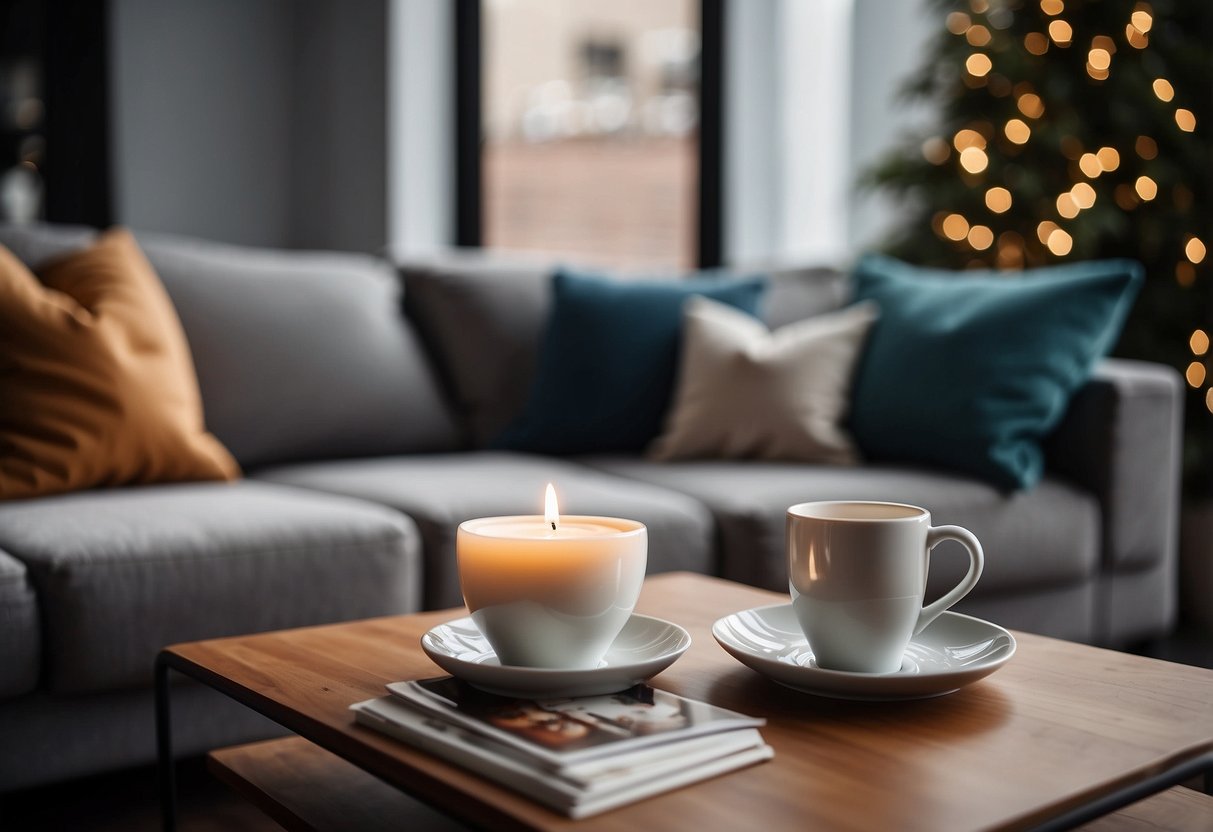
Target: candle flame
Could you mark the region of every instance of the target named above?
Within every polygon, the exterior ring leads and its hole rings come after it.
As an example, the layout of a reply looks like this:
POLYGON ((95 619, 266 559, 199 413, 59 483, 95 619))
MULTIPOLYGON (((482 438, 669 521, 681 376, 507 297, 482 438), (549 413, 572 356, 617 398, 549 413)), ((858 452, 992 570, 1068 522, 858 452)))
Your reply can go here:
POLYGON ((546 487, 545 496, 545 524, 549 524, 554 532, 556 530, 559 519, 559 510, 556 495, 552 484, 548 483, 546 487))

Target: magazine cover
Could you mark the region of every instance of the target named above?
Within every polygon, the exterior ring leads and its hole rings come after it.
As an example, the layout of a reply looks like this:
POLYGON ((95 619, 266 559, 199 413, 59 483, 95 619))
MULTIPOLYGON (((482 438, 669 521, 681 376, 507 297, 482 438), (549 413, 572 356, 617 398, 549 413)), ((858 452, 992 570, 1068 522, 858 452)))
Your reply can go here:
POLYGON ((548 700, 526 700, 487 694, 453 677, 389 684, 389 692, 430 713, 496 739, 550 764, 563 765, 681 739, 740 728, 761 726, 765 721, 642 685, 615 694, 548 700))
POLYGON ((588 816, 620 805, 772 758, 773 752, 752 728, 715 736, 709 735, 652 750, 656 755, 645 750, 582 765, 580 772, 556 773, 529 765, 520 754, 479 733, 414 709, 393 695, 351 705, 357 722, 479 773, 574 818, 588 816))

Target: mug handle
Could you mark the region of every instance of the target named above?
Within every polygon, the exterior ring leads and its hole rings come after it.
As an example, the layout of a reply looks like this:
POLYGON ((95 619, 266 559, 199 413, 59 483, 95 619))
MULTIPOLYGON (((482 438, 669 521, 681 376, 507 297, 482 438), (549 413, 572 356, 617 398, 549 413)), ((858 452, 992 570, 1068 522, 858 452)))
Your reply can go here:
POLYGON ((970 558, 970 567, 963 579, 951 590, 939 599, 921 610, 913 635, 918 634, 940 615, 967 595, 978 582, 984 567, 984 555, 982 547, 976 536, 966 529, 952 524, 930 528, 927 533, 927 549, 928 553, 943 540, 953 540, 962 544, 968 551, 970 558))

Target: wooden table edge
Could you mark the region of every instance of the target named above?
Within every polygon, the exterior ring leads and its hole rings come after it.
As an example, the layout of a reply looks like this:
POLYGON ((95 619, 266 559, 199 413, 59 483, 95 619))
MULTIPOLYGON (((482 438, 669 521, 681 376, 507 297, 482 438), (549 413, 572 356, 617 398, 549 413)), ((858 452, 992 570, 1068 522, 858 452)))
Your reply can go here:
POLYGON ((390 783, 420 801, 442 812, 474 824, 490 825, 495 829, 531 832, 532 828, 513 816, 482 801, 468 800, 466 794, 443 780, 416 768, 402 768, 395 759, 381 752, 373 746, 355 741, 324 723, 292 709, 282 707, 272 699, 237 684, 174 652, 171 646, 161 651, 158 659, 168 667, 211 688, 292 732, 299 737, 340 758, 373 776, 390 783))
MULTIPOLYGON (((299 711, 279 705, 274 700, 212 671, 176 650, 228 639, 220 638, 171 645, 162 649, 156 661, 209 687, 287 729, 306 740, 441 811, 471 823, 492 824, 494 828, 528 830, 532 828, 514 816, 483 801, 469 800, 464 792, 441 779, 416 768, 400 766, 398 760, 299 711)), ((1213 737, 1207 742, 1194 744, 1143 767, 1069 797, 1063 803, 1009 820, 1004 828, 1065 829, 1130 804, 1204 772, 1213 771, 1213 737)), ((677 572, 653 576, 645 581, 660 583, 684 580, 746 590, 750 594, 770 599, 762 603, 779 604, 780 594, 697 573, 677 572)), ((445 621, 468 614, 462 607, 422 613, 445 621)), ((1011 630, 1016 639, 1062 640, 1011 630)), ((292 629, 301 630, 340 626, 359 622, 340 622, 292 629)), ((419 614, 413 613, 379 617, 385 620, 419 614)), ((250 637, 233 635, 232 640, 250 637)), ((553 818, 565 817, 552 811, 553 818)))
MULTIPOLYGON (((207 767, 219 780, 288 829, 297 832, 329 832, 330 827, 308 817, 306 806, 290 805, 276 797, 275 780, 281 777, 257 762, 266 750, 279 751, 284 758, 306 759, 323 766, 333 774, 316 785, 315 800, 333 803, 348 802, 356 791, 359 798, 379 801, 376 814, 399 809, 403 794, 381 779, 298 736, 292 736, 217 749, 207 754, 207 767), (350 784, 358 784, 362 788, 350 789, 350 784)), ((1141 828, 1131 823, 1154 824, 1148 828, 1170 829, 1169 821, 1176 812, 1197 811, 1208 823, 1207 827, 1184 826, 1184 828, 1213 828, 1213 796, 1176 786, 1145 798, 1083 827, 1083 832, 1100 832, 1141 828)), ((339 829, 349 829, 344 823, 339 829)), ((357 808, 368 808, 358 803, 357 808)))

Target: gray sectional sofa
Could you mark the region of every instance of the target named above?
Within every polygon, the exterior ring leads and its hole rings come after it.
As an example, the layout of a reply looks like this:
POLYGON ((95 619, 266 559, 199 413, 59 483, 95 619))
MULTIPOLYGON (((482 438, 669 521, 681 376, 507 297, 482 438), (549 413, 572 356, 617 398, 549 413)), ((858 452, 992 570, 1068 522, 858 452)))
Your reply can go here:
MULTIPOLYGON (((533 369, 547 306, 548 265, 464 255, 400 264, 349 254, 252 250, 181 239, 137 235, 176 304, 193 353, 209 426, 239 460, 247 477, 236 483, 194 483, 93 491, 0 505, 0 792, 154 759, 151 664, 158 647, 179 641, 457 605, 460 599, 454 556, 455 527, 467 517, 536 512, 544 483, 557 483, 565 511, 634 517, 650 528, 649 571, 691 570, 784 590, 783 513, 790 503, 826 498, 883 499, 925 505, 939 522, 966 525, 982 539, 988 556, 985 577, 960 609, 1010 626, 1076 640, 1120 646, 1165 632, 1175 619, 1180 381, 1167 367, 1108 360, 1075 399, 1049 446, 1049 476, 1032 491, 1011 494, 949 472, 869 464, 853 468, 724 461, 657 463, 638 457, 549 458, 487 449, 489 441, 520 407, 533 369)), ((206 690, 186 685, 174 701, 177 745, 184 754, 269 733, 274 727, 206 690)), ((768 321, 775 325, 836 307, 847 300, 846 276, 820 269, 773 269, 768 300, 768 321)), ((78 227, 0 227, 0 241, 30 265, 83 244, 93 232, 78 227)), ((955 581, 965 558, 941 550, 929 582, 936 588, 955 581)))

